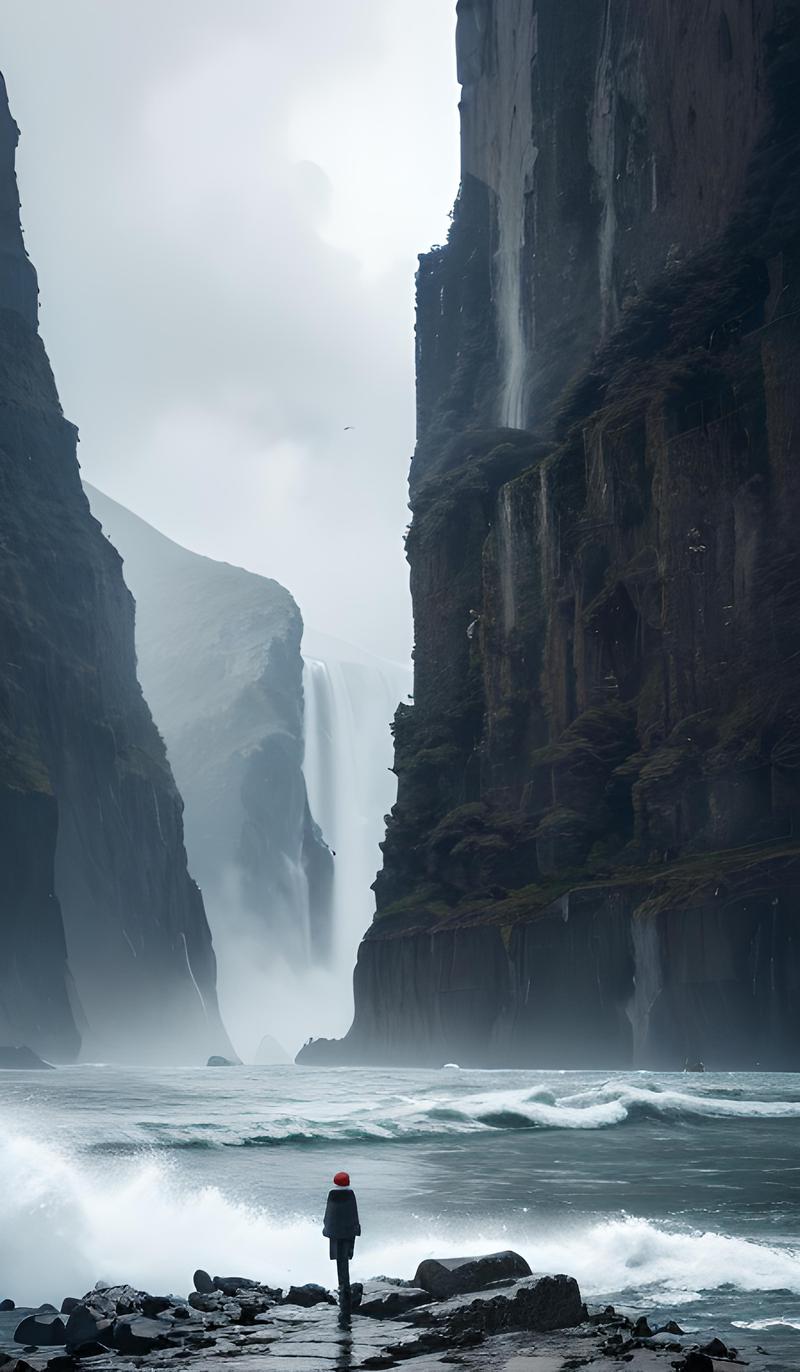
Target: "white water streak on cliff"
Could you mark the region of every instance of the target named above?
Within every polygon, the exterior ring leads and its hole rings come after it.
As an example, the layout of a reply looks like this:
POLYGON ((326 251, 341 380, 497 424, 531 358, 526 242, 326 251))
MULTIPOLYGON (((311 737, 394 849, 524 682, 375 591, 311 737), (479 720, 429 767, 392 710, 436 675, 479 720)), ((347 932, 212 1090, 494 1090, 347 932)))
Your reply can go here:
POLYGON ((499 422, 514 429, 526 427, 529 353, 534 345, 532 302, 525 300, 524 267, 526 203, 531 187, 537 151, 532 141, 531 66, 535 55, 537 19, 529 0, 497 0, 495 19, 497 66, 495 88, 497 105, 495 125, 499 137, 494 151, 498 221, 498 244, 494 262, 494 290, 503 374, 499 422))
POLYGON ((358 945, 370 923, 375 908, 371 887, 380 864, 379 844, 385 834, 385 816, 394 803, 396 792, 390 724, 398 704, 406 699, 411 687, 411 669, 354 652, 348 661, 345 645, 336 645, 343 656, 305 657, 305 775, 311 811, 335 855, 333 894, 333 956, 331 972, 337 987, 327 1033, 345 1032, 352 1012, 351 975, 358 945))
POLYGON ((601 335, 606 336, 616 319, 616 304, 613 287, 613 269, 617 230, 615 195, 616 144, 615 135, 616 96, 615 73, 612 51, 612 0, 606 0, 602 41, 597 68, 593 107, 590 120, 590 158, 597 178, 598 192, 602 200, 602 209, 598 239, 598 264, 601 310, 601 335))
POLYGON ((504 632, 508 634, 514 627, 516 622, 515 561, 515 534, 511 486, 503 486, 499 492, 498 505, 498 557, 499 575, 502 603, 504 632))

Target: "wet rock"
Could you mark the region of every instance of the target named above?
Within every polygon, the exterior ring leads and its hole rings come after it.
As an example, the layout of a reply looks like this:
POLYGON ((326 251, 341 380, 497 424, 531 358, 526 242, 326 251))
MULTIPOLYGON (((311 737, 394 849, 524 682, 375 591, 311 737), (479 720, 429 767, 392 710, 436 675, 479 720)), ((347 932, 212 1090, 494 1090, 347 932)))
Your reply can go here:
POLYGON ((41 1347, 62 1345, 65 1341, 65 1324, 57 1312, 39 1310, 21 1321, 14 1332, 14 1341, 27 1346, 41 1347))
POLYGON ((731 1353, 727 1346, 718 1338, 714 1337, 707 1343, 701 1346, 700 1352, 712 1358, 719 1358, 726 1359, 730 1357, 731 1353))
POLYGON ((681 1362, 672 1365, 681 1372, 714 1372, 714 1365, 711 1357, 704 1353, 696 1350, 691 1350, 681 1362))
POLYGON ((429 1303, 430 1297, 428 1291, 412 1286, 396 1286, 388 1282, 372 1281, 365 1284, 359 1308, 362 1315, 377 1319, 390 1319, 398 1317, 419 1306, 429 1303))
POLYGON ((81 1304, 80 1298, 70 1297, 65 1297, 60 1308, 60 1313, 68 1315, 81 1304))
POLYGON ((453 1333, 470 1327, 480 1328, 484 1333, 494 1333, 506 1330, 521 1329, 542 1332, 574 1327, 582 1322, 585 1312, 578 1285, 574 1278, 561 1274, 519 1282, 511 1292, 486 1299, 479 1298, 466 1303, 463 1297, 446 1307, 448 1326, 453 1333))
POLYGON ((155 1321, 136 1314, 125 1316, 118 1320, 114 1328, 113 1343, 115 1349, 120 1352, 134 1354, 147 1354, 166 1344, 164 1327, 155 1321))
POLYGON ((654 1333, 649 1324, 646 1316, 640 1316, 636 1321, 633 1330, 634 1336, 638 1338, 651 1338, 654 1333))
POLYGON ((195 1291, 205 1295, 212 1294, 215 1290, 214 1282, 209 1273, 202 1269, 197 1269, 194 1274, 193 1281, 195 1291))
POLYGON ((5 1312, 14 1310, 16 1308, 13 1300, 7 1298, 1 1301, 0 1302, 0 1310, 5 1312))
POLYGON ((91 1341, 91 1340, 70 1349, 73 1358, 77 1360, 93 1358, 107 1354, 109 1348, 98 1341, 91 1341))
POLYGON ((114 1322, 103 1312, 80 1302, 70 1313, 66 1325, 63 1341, 70 1349, 88 1342, 97 1342, 112 1347, 114 1322))
POLYGON ((429 1259, 420 1264, 414 1277, 414 1285, 427 1291, 437 1300, 445 1300, 462 1293, 481 1290, 502 1279, 511 1281, 532 1275, 530 1267, 522 1256, 510 1250, 474 1257, 443 1259, 429 1259))
POLYGON ((684 1331, 675 1320, 670 1320, 660 1327, 659 1333, 667 1333, 675 1335, 683 1335, 684 1331))
POLYGON ((283 1299, 283 1304, 292 1304, 307 1308, 324 1303, 336 1305, 336 1301, 332 1294, 319 1284, 308 1283, 302 1286, 291 1286, 283 1299))
POLYGON ((74 1372, 75 1366, 75 1361, 71 1355, 64 1353, 48 1359, 45 1365, 48 1372, 74 1372))

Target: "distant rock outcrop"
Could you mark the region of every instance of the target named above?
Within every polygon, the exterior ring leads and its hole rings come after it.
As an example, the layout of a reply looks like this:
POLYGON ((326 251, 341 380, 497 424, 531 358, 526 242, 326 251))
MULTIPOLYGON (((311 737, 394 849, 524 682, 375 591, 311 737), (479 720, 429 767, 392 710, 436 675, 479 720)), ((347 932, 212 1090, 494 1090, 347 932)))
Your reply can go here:
POLYGON ((186 550, 95 488, 87 487, 93 511, 124 560, 124 575, 136 601, 136 646, 142 687, 163 737, 185 804, 185 829, 191 869, 203 891, 217 944, 229 937, 246 941, 268 961, 278 953, 299 968, 327 960, 330 946, 333 858, 310 812, 303 773, 302 616, 291 594, 276 581, 186 550))
POLYGON ((205 1061, 210 1051, 231 1051, 217 1012, 214 957, 201 896, 187 872, 180 801, 164 751, 136 678, 132 600, 123 582, 119 557, 92 517, 80 483, 75 428, 64 417, 37 325, 37 281, 23 245, 14 164, 18 135, 0 78, 0 1041, 22 1042, 49 1059, 75 1058, 82 1032, 86 1051, 112 1059, 205 1061))

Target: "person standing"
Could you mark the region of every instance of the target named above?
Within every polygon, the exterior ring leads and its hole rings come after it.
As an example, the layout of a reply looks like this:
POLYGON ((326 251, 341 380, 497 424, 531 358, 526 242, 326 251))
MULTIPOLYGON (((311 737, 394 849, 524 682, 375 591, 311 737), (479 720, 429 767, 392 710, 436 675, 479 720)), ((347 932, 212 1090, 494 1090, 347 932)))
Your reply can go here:
POLYGON ((330 1259, 336 1261, 339 1290, 339 1307, 342 1318, 348 1319, 351 1312, 351 1297, 349 1271, 349 1263, 353 1256, 356 1237, 362 1235, 356 1199, 350 1184, 350 1178, 348 1172, 340 1171, 333 1177, 334 1187, 328 1195, 323 1224, 323 1234, 330 1240, 330 1259))

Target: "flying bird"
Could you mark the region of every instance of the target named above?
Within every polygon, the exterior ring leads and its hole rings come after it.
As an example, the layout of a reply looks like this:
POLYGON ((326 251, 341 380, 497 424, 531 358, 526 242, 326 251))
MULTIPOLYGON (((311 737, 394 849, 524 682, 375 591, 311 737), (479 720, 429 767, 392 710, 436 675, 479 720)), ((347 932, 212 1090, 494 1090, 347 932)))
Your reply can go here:
POLYGON ((344 426, 344 431, 352 430, 356 426, 350 425, 346 425, 348 426, 344 426))

